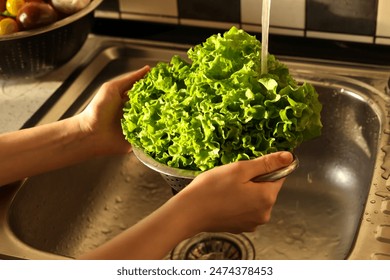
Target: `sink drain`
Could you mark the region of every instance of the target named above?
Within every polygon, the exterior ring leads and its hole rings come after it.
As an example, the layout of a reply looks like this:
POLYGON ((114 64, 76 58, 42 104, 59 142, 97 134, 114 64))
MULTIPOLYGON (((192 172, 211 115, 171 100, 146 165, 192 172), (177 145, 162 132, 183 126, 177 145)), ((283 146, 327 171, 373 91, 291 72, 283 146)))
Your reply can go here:
POLYGON ((179 244, 171 253, 171 259, 176 260, 250 260, 255 258, 255 250, 250 240, 245 235, 241 234, 236 235, 227 233, 201 233, 179 244))

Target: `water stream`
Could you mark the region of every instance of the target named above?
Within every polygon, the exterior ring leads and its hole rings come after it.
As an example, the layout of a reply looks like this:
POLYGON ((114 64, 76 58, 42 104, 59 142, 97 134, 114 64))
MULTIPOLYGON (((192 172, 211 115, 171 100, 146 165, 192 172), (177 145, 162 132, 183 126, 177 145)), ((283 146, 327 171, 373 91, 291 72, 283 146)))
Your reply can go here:
POLYGON ((270 12, 271 4, 271 0, 263 0, 262 3, 262 42, 261 63, 261 74, 266 74, 268 71, 267 63, 268 47, 269 28, 270 12))

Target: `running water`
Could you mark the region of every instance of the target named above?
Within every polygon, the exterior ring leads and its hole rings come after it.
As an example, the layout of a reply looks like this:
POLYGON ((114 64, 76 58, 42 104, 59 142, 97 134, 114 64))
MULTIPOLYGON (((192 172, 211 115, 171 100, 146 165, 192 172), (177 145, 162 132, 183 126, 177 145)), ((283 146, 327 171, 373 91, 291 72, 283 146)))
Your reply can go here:
POLYGON ((263 0, 262 5, 262 42, 261 63, 261 74, 267 74, 268 72, 267 61, 268 61, 267 57, 268 53, 268 46, 269 28, 270 10, 271 4, 271 0, 263 0))

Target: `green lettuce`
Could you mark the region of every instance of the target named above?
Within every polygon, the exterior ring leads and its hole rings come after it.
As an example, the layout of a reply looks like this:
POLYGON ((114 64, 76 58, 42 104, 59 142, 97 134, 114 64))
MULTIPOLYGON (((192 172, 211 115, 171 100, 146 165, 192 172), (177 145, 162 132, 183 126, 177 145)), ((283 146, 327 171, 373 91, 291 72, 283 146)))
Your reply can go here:
POLYGON ((308 83, 298 84, 290 74, 288 68, 272 55, 268 55, 268 73, 261 76, 261 43, 253 36, 233 26, 228 32, 211 36, 203 43, 195 46, 187 51, 188 59, 184 59, 179 56, 172 56, 170 63, 160 62, 142 79, 135 83, 132 89, 128 91, 129 101, 125 104, 121 124, 126 139, 132 144, 142 148, 145 152, 158 161, 172 167, 204 171, 220 165, 245 159, 250 159, 281 150, 291 151, 303 142, 320 135, 322 126, 320 115, 322 106, 318 99, 318 94, 313 86, 308 83))

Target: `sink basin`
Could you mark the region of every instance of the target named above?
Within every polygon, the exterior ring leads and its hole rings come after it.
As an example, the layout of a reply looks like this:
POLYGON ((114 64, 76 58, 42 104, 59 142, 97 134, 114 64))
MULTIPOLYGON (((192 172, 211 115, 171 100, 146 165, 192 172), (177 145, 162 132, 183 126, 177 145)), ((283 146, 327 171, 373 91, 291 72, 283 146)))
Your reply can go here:
MULTIPOLYGON (((280 57, 299 81, 307 80, 316 87, 323 105, 322 118, 324 126, 322 136, 302 144, 296 151, 300 164, 299 168, 288 177, 273 211, 270 223, 259 227, 255 232, 235 235, 224 233, 207 234, 203 233, 180 243, 166 258, 171 259, 222 258, 273 259, 390 259, 390 192, 387 181, 389 177, 387 163, 389 132, 388 98, 383 90, 387 84, 388 70, 356 65, 344 65, 328 62, 280 57), (210 247, 217 248, 217 252, 210 252, 210 247)), ((0 211, 1 224, 0 236, 5 238, 7 245, 0 245, 0 254, 4 257, 35 259, 73 258, 105 242, 132 225, 156 209, 172 196, 172 191, 159 174, 140 163, 133 154, 121 156, 104 157, 30 178, 0 191, 8 194, 8 199, 0 211)), ((169 60, 173 54, 183 54, 189 47, 148 42, 116 40, 112 38, 96 37, 97 44, 102 46, 93 58, 64 84, 68 86, 53 96, 31 120, 29 126, 50 122, 73 115, 82 110, 92 97, 102 82, 147 64, 154 66, 156 62, 169 60)))

